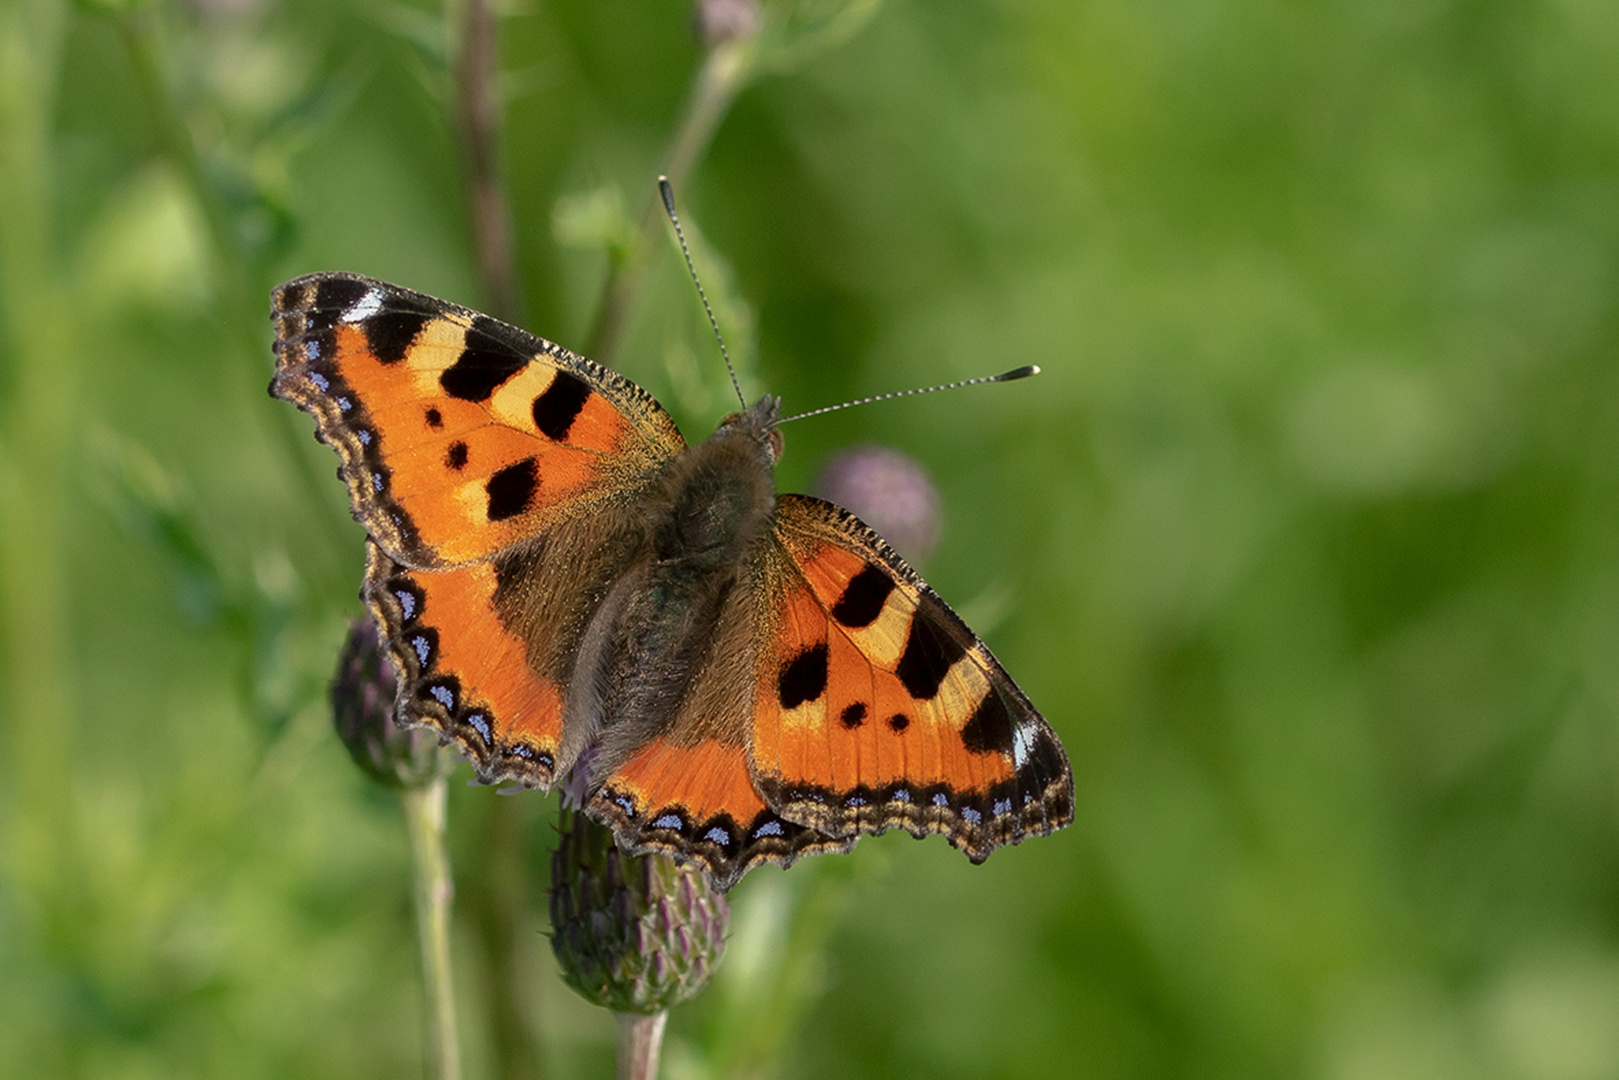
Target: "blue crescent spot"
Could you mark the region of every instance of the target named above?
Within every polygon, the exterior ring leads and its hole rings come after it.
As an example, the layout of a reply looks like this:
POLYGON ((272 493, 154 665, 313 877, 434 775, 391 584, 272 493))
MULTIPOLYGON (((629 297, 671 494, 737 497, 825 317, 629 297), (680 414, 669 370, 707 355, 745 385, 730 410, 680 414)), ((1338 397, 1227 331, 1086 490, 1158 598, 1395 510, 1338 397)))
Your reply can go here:
MULTIPOLYGON (((319 373, 311 372, 308 376, 309 380, 319 389, 324 392, 329 390, 330 385, 329 380, 319 373)), ((309 346, 311 350, 315 349, 316 343, 310 341, 309 346)))
POLYGON ((346 412, 351 411, 353 407, 353 403, 347 396, 337 398, 337 403, 341 411, 346 412))
POLYGON ((731 841, 730 835, 724 828, 717 826, 713 826, 703 835, 706 839, 720 846, 728 846, 731 841))
POLYGON ((667 829, 679 831, 683 826, 683 822, 680 815, 671 813, 660 816, 651 825, 656 828, 667 829))
POLYGON ((370 447, 372 441, 372 434, 368 429, 362 428, 356 428, 356 436, 359 442, 364 446, 370 447))
POLYGON ((416 598, 412 592, 402 589, 395 591, 395 597, 400 606, 404 619, 409 621, 415 617, 416 607, 416 598))
POLYGON ((477 731, 485 743, 492 743, 492 735, 485 715, 481 712, 473 712, 465 718, 466 722, 477 731))
POLYGON ((429 694, 447 710, 454 710, 454 695, 447 687, 440 685, 430 687, 429 694))
POLYGON ((412 638, 411 644, 417 656, 419 664, 425 667, 430 659, 431 646, 426 636, 419 634, 412 638))
POLYGON ((949 799, 943 792, 935 794, 932 798, 933 806, 942 807, 948 806, 949 799))
POLYGON ((891 797, 891 801, 902 803, 909 803, 911 800, 911 795, 908 789, 905 788, 895 789, 891 797))
MULTIPOLYGON (((320 341, 313 339, 305 341, 306 358, 309 360, 319 360, 321 355, 320 341)), ((322 379, 320 383, 322 389, 325 389, 325 381, 322 379)), ((322 378, 317 375, 312 375, 313 380, 322 378)))
POLYGON ((846 798, 845 805, 849 807, 862 807, 868 804, 866 799, 861 796, 856 794, 846 798))
POLYGON ((783 835, 783 828, 781 822, 777 820, 771 820, 764 823, 757 828, 753 834, 755 838, 770 836, 779 836, 783 835))
POLYGON ((379 493, 383 491, 384 485, 383 477, 379 472, 372 475, 372 485, 375 491, 379 493))
POLYGON ((961 816, 971 824, 976 825, 980 824, 982 820, 981 814, 975 809, 971 807, 964 807, 961 811, 961 816))
POLYGON ((1004 814, 1010 811, 1012 805, 1010 799, 1003 799, 994 801, 993 808, 993 812, 997 815, 1004 814))

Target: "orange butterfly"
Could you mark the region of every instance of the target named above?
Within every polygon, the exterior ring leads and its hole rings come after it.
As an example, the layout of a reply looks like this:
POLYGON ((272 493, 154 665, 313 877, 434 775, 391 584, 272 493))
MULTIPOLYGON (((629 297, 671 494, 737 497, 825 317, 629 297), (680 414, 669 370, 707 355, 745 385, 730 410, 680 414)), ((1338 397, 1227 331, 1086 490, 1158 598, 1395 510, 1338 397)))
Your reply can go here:
POLYGON ((699 861, 723 890, 760 861, 788 864, 803 854, 849 850, 862 832, 941 833, 977 863, 998 847, 1068 825, 1074 809, 1071 771, 1057 736, 979 639, 881 538, 847 511, 814 497, 775 494, 772 470, 781 450, 776 397, 728 417, 708 441, 690 448, 658 402, 623 376, 524 331, 442 300, 356 275, 329 273, 297 278, 274 291, 276 373, 269 390, 315 416, 317 437, 337 450, 355 514, 370 534, 364 594, 401 673, 397 715, 453 739, 485 781, 512 779, 544 790, 565 778, 589 814, 613 827, 621 847, 699 861))

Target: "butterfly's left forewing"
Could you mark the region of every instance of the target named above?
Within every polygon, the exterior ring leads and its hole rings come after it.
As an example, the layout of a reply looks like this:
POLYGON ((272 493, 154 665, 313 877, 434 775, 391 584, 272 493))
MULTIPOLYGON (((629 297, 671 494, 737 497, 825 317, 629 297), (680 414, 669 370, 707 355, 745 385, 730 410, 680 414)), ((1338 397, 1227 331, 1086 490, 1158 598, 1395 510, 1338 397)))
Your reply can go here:
POLYGON ((753 776, 762 795, 783 817, 835 837, 900 827, 918 836, 939 832, 976 862, 998 847, 1058 829, 1072 821, 1073 793, 1070 768, 1057 736, 985 646, 878 535, 845 510, 809 496, 783 495, 777 501, 775 537, 762 552, 755 704, 750 735, 753 776))
POLYGON ((318 437, 338 451, 355 516, 390 557, 410 567, 438 569, 492 557, 556 523, 595 512, 613 500, 633 500, 653 473, 686 447, 677 427, 651 396, 622 376, 518 328, 430 296, 357 275, 327 273, 298 278, 279 287, 273 295, 277 363, 271 391, 314 415, 318 437))

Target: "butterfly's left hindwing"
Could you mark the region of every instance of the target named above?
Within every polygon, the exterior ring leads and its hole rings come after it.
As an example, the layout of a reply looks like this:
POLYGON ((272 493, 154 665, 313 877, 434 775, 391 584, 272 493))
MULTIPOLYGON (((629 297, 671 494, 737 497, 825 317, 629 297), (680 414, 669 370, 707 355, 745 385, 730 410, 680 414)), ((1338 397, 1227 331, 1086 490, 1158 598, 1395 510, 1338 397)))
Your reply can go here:
POLYGON ((939 832, 976 862, 998 847, 1058 829, 1073 819, 1073 788, 1068 761, 1054 732, 979 639, 874 532, 842 508, 807 496, 783 495, 777 501, 775 539, 761 554, 766 602, 760 605, 755 706, 750 739, 754 778, 766 801, 784 817, 834 837, 900 827, 918 836, 939 832))
POLYGON ((366 579, 363 594, 380 626, 400 677, 396 713, 404 723, 428 725, 460 746, 485 782, 509 779, 544 788, 554 782, 562 727, 562 686, 531 667, 527 643, 502 624, 495 598, 500 586, 496 564, 487 561, 445 571, 414 571, 392 560, 375 542, 368 542, 366 579))

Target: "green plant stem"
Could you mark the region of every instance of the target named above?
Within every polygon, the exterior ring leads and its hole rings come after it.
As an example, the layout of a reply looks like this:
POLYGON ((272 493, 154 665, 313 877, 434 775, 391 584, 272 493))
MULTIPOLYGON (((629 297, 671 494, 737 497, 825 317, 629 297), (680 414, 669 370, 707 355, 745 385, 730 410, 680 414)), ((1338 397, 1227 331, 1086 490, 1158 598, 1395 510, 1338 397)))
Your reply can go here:
POLYGON ((48 893, 72 858, 67 846, 74 826, 73 775, 78 730, 71 656, 68 494, 74 487, 70 463, 77 451, 81 358, 90 353, 76 338, 80 317, 53 245, 52 119, 66 18, 64 6, 47 0, 0 5, 0 201, 0 335, 0 375, 7 385, 0 417, 0 639, 6 644, 0 663, 7 700, 0 714, 10 780, 0 798, 7 866, 26 888, 48 893))
POLYGON ((450 915, 453 890, 445 844, 445 781, 441 778, 424 787, 406 789, 402 795, 414 862, 416 912, 421 945, 429 1037, 428 1075, 436 1080, 459 1080, 460 1068, 450 948, 450 915))
MULTIPOLYGON (((755 38, 724 42, 710 51, 700 70, 664 161, 662 170, 678 193, 693 166, 706 150, 718 126, 738 94, 751 77, 757 52, 755 38)), ((665 213, 661 200, 649 187, 648 198, 634 242, 611 264, 596 322, 587 341, 587 353, 602 364, 614 366, 641 283, 646 252, 665 229, 665 213)))
POLYGON ((616 1074, 617 1080, 653 1080, 657 1075, 662 1042, 667 1019, 667 1010, 648 1015, 629 1013, 614 1013, 617 1031, 617 1059, 616 1074))
POLYGON ((463 0, 456 71, 458 121, 465 158, 466 181, 477 266, 491 311, 503 320, 520 324, 522 316, 521 292, 517 280, 509 199, 499 171, 499 129, 501 105, 496 79, 499 69, 496 17, 487 0, 463 0))

